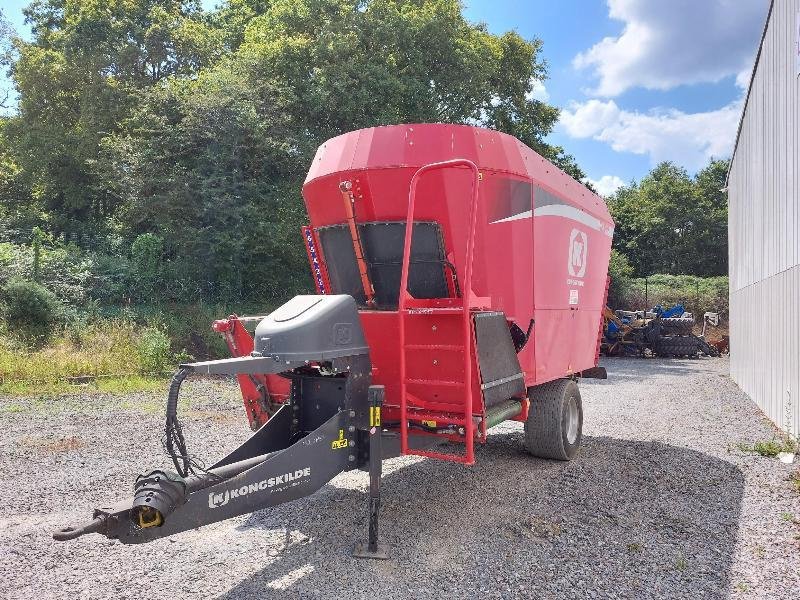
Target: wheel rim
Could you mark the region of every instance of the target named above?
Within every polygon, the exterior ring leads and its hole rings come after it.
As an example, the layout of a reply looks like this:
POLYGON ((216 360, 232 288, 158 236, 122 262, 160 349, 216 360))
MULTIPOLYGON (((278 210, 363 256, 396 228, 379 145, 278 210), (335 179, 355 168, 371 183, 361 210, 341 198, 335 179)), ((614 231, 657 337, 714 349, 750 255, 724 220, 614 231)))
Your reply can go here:
POLYGON ((576 399, 574 396, 569 398, 567 408, 567 433, 566 431, 567 442, 571 445, 575 443, 578 437, 579 419, 579 413, 576 399))

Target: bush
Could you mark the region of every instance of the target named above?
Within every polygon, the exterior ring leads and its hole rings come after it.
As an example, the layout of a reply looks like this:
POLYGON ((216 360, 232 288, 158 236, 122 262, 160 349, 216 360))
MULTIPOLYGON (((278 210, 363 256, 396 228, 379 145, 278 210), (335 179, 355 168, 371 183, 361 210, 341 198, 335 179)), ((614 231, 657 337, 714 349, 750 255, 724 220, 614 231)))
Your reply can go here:
POLYGON ((625 255, 612 248, 611 252, 608 271, 611 281, 608 293, 607 304, 612 307, 618 307, 624 300, 630 288, 633 269, 628 259, 625 255))
POLYGON ((148 327, 142 331, 136 345, 139 362, 139 366, 140 372, 147 374, 163 373, 171 370, 174 366, 174 356, 170 348, 170 339, 162 329, 157 327, 148 327))
POLYGON ((44 343, 49 337, 53 328, 59 321, 62 315, 62 307, 54 294, 42 285, 33 282, 15 278, 8 281, 2 288, 2 314, 9 331, 18 334, 24 341, 36 343, 44 343))
POLYGON ((722 276, 705 278, 687 275, 652 275, 646 279, 638 278, 628 280, 616 302, 608 304, 614 309, 640 310, 651 308, 658 304, 668 307, 681 302, 688 312, 692 312, 699 322, 704 312, 719 312, 723 319, 727 319, 729 307, 728 288, 728 277, 722 276))
POLYGON ((151 233, 147 233, 138 236, 134 241, 131 247, 131 262, 136 278, 136 293, 138 299, 146 302, 161 298, 162 292, 156 293, 162 281, 162 261, 164 249, 163 239, 151 233))
POLYGON ((132 268, 127 257, 120 255, 96 254, 93 258, 95 273, 94 283, 91 296, 105 306, 121 306, 131 299, 133 285, 132 268))
POLYGON ((92 282, 94 265, 91 260, 84 256, 76 246, 57 243, 50 237, 37 241, 37 247, 0 241, 0 286, 14 279, 30 280, 43 285, 54 294, 63 303, 79 306, 86 301, 92 282))
POLYGON ((666 308, 680 302, 699 320, 706 311, 721 313, 723 319, 727 319, 729 307, 728 284, 728 276, 707 277, 707 278, 688 275, 653 275, 648 277, 646 288, 644 279, 640 278, 632 280, 630 289, 627 295, 631 308, 636 309, 644 308, 645 304, 650 307, 660 304, 666 308))

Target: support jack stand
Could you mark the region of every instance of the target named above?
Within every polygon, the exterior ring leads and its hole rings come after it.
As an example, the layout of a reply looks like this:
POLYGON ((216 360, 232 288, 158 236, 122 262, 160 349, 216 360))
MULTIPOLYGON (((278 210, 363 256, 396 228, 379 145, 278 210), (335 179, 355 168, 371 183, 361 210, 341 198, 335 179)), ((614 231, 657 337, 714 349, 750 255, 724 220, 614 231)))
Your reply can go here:
POLYGON ((368 542, 357 542, 352 555, 353 557, 386 560, 390 558, 388 545, 378 541, 378 519, 380 504, 380 483, 382 472, 382 455, 381 442, 382 438, 381 409, 384 397, 384 386, 370 386, 369 391, 370 422, 369 455, 370 494, 369 503, 369 525, 368 542))

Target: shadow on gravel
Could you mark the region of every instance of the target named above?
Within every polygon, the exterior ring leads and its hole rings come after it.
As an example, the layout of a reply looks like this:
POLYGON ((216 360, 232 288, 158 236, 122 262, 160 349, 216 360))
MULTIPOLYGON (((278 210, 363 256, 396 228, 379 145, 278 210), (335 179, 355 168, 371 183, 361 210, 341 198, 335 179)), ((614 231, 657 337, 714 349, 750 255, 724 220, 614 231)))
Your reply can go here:
POLYGON ((406 466, 384 477, 381 537, 391 545, 392 561, 359 561, 348 556, 354 542, 366 535, 366 493, 328 485, 315 495, 295 503, 251 515, 242 527, 286 531, 287 545, 275 556, 247 556, 248 561, 264 561, 265 568, 231 588, 224 598, 351 597, 463 597, 469 591, 495 591, 507 596, 575 598, 588 596, 726 598, 731 588, 730 574, 744 485, 744 475, 733 464, 695 451, 654 442, 641 442, 602 437, 585 437, 581 458, 569 463, 539 460, 522 453, 522 431, 496 434, 480 452, 474 468, 428 460, 406 466))

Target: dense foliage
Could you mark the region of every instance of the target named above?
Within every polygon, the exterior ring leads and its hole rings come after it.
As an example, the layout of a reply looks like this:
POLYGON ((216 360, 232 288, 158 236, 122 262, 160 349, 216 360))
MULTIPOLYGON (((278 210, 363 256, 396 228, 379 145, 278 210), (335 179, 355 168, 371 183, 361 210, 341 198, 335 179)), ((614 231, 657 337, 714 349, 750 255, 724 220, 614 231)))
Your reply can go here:
POLYGON ((5 321, 9 326, 9 332, 12 336, 19 337, 24 341, 37 345, 44 343, 50 335, 53 325, 61 318, 60 305, 54 294, 43 286, 37 283, 20 279, 10 279, 0 290, 0 312, 5 321))
POLYGON ((637 277, 655 273, 689 274, 701 276, 727 275, 727 197, 724 190, 729 161, 713 160, 693 178, 685 170, 670 163, 662 163, 640 181, 620 189, 607 201, 616 225, 613 247, 626 256, 637 277))
POLYGON ((687 275, 677 275, 657 274, 642 278, 627 279, 622 287, 623 291, 618 303, 612 304, 614 308, 637 310, 648 309, 658 304, 668 308, 678 303, 683 304, 687 311, 693 313, 698 323, 702 323, 702 315, 706 312, 715 312, 720 313, 724 321, 727 320, 729 309, 728 276, 702 277, 687 275))
MULTIPOLYGON (((512 31, 498 36, 464 19, 459 0, 229 0, 213 11, 203 11, 198 0, 126 0, 110 3, 87 0, 35 0, 24 12, 34 32, 30 43, 17 39, 6 56, 19 97, 17 112, 0 121, 0 241, 28 247, 37 226, 47 234, 46 251, 67 253, 90 269, 89 295, 104 304, 210 301, 232 303, 256 300, 269 304, 310 285, 298 229, 306 219, 298 191, 314 150, 326 138, 360 127, 405 122, 480 123, 515 135, 580 179, 584 175, 570 156, 543 141, 558 119, 558 109, 531 98, 532 85, 548 76, 539 39, 525 40, 512 31)), ((73 305, 86 300, 56 294, 73 305)))

